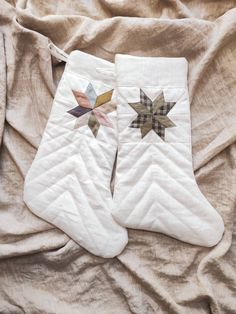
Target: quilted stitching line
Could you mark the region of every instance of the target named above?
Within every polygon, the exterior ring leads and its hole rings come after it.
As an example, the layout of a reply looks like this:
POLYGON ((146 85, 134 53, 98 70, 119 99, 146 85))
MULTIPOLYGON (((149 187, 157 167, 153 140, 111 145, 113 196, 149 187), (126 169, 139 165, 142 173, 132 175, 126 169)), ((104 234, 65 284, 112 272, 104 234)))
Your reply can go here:
MULTIPOLYGON (((96 218, 97 224, 101 227, 105 234, 108 235, 108 231, 105 229, 103 223, 102 225, 102 221, 99 220, 95 212, 92 208, 93 208, 90 201, 88 197, 86 197, 82 200, 85 201, 87 201, 87 204, 89 204, 88 209, 89 207, 90 215, 97 217, 96 218)), ((84 194, 85 196, 86 194, 86 190, 83 185, 82 186, 79 182, 78 176, 78 173, 76 171, 76 177, 79 187, 80 185, 81 190, 85 191, 84 194)), ((100 204, 104 204, 103 198, 102 198, 101 194, 97 192, 96 196, 99 196, 99 200, 102 201, 100 204)), ((93 181, 91 181, 91 182, 93 186, 95 191, 97 191, 96 187, 93 181)), ((87 172, 87 168, 85 168, 86 170, 87 172)), ((83 165, 85 164, 84 162, 83 165)), ((105 212, 107 211, 106 209, 105 212)), ((76 211, 79 212, 81 211, 76 211)), ((81 221, 83 221, 82 219, 81 221)))
MULTIPOLYGON (((167 157, 167 155, 164 156, 164 157, 173 164, 174 164, 174 166, 178 169, 179 169, 181 175, 181 172, 185 178, 185 176, 187 176, 188 175, 184 172, 183 172, 182 168, 178 167, 178 166, 176 167, 176 165, 171 159, 167 157)), ((180 185, 178 181, 175 179, 177 178, 175 178, 170 175, 165 171, 164 167, 161 167, 165 173, 165 175, 170 177, 171 178, 179 185, 180 185)), ((139 159, 136 159, 133 165, 131 166, 133 167, 137 165, 140 161, 139 159)), ((196 197, 194 198, 191 194, 190 192, 189 195, 192 199, 194 199, 198 201, 198 198, 196 197)), ((163 152, 156 147, 154 145, 154 149, 158 150, 158 152, 162 152, 161 153, 163 156, 163 152)), ((183 158, 181 154, 173 147, 172 147, 175 151, 176 152, 182 157, 180 158, 183 158)), ((144 154, 148 154, 147 149, 142 153, 144 154)), ((194 180, 195 180, 195 176, 193 175, 194 180)), ((150 148, 149 148, 148 149, 152 149, 150 148)), ((138 166, 137 167, 138 169, 138 166)))
MULTIPOLYGON (((69 152, 71 148, 71 146, 74 146, 77 151, 79 143, 79 138, 76 143, 72 141, 69 145, 67 142, 68 142, 66 138, 65 141, 62 143, 60 143, 59 147, 57 150, 53 150, 53 151, 41 157, 36 157, 38 158, 34 161, 36 162, 40 162, 48 158, 48 156, 55 155, 64 150, 68 151, 69 152), (65 149, 64 143, 65 144, 67 144, 65 149)), ((42 147, 47 146, 49 143, 51 147, 52 142, 58 142, 58 138, 64 138, 66 134, 62 134, 61 136, 54 138, 50 141, 44 141, 46 142, 42 143, 42 147)), ((104 156, 104 153, 103 155, 104 160, 107 164, 108 167, 110 167, 107 160, 104 156)), ((49 168, 52 169, 58 165, 58 164, 51 167, 49 168)), ((64 159, 59 163, 60 165, 63 161, 64 163, 64 159)), ((67 133, 73 133, 71 130, 67 133)), ((30 182, 33 182, 35 180, 30 180, 30 182)), ((71 156, 71 152, 70 155, 68 152, 68 156, 71 156)), ((39 177, 44 174, 41 174, 37 177, 39 177)), ((36 177, 35 179, 37 179, 36 177)), ((102 149, 101 150, 102 152, 102 149)))
MULTIPOLYGON (((193 233, 199 237, 199 235, 192 227, 188 225, 181 219, 176 215, 162 205, 162 209, 163 208, 168 211, 170 215, 177 219, 184 228, 189 230, 193 232, 193 233)), ((126 222, 130 218, 134 211, 138 210, 137 209, 135 206, 126 217, 125 220, 126 222)), ((167 194, 169 195, 161 186, 157 184, 160 189, 165 193, 163 194, 167 194)), ((150 210, 150 209, 145 213, 145 217, 150 210)), ((201 236, 200 234, 200 238, 203 240, 206 240, 201 236)), ((147 192, 143 192, 142 197, 143 198, 144 193, 146 194, 147 192)), ((176 200, 176 201, 182 205, 182 203, 176 200)), ((151 187, 149 185, 148 191, 151 187)), ((132 226, 129 223, 127 224, 130 226, 132 226)), ((173 197, 171 198, 175 200, 173 197)), ((126 196, 125 200, 127 198, 126 196)), ((169 231, 171 234, 170 230, 169 231)), ((135 190, 135 187, 134 188, 135 190)), ((159 218, 158 219, 159 221, 159 218)))
MULTIPOLYGON (((43 214, 46 212, 47 213, 49 207, 51 207, 58 199, 62 195, 58 195, 48 206, 40 211, 40 213, 37 213, 43 218, 44 216, 46 220, 49 221, 48 219, 48 215, 43 214)), ((52 220, 51 218, 52 218, 50 215, 50 222, 54 223, 57 218, 58 218, 58 214, 60 217, 60 212, 58 212, 56 216, 55 215, 52 220)), ((37 197, 33 198, 33 200, 38 199, 40 200, 40 198, 39 196, 43 197, 44 192, 45 194, 45 190, 44 188, 43 193, 38 194, 37 197)), ((86 231, 89 236, 91 233, 90 231, 89 233, 86 224, 82 224, 86 231)), ((76 214, 78 214, 82 223, 83 220, 81 218, 81 213, 80 215, 79 211, 76 211, 76 214)), ((50 186, 50 188, 58 183, 56 181, 56 183, 50 186)), ((72 199, 74 203, 75 207, 77 207, 74 201, 73 196, 72 199)), ((72 196, 69 190, 66 191, 72 196)), ((92 237, 93 239, 93 240, 95 239, 92 232, 92 237)), ((67 177, 71 175, 71 173, 68 173, 67 177)), ((94 245, 95 241, 93 241, 93 243, 94 245)), ((55 225, 56 226, 57 226, 56 222, 55 225)), ((62 178, 63 179, 59 181, 61 181, 64 179, 62 178)), ((63 178, 65 179, 65 177, 63 178)), ((32 202, 32 199, 31 200, 32 202)))
MULTIPOLYGON (((88 173, 90 178, 91 177, 93 176, 93 171, 94 173, 93 169, 91 169, 91 173, 90 174, 89 172, 88 168, 89 169, 87 165, 82 158, 80 154, 80 158, 83 164, 84 169, 86 169, 87 173, 87 175, 88 173)), ((90 149, 91 156, 89 156, 93 158, 93 162, 97 165, 96 166, 97 171, 100 171, 102 173, 101 169, 97 161, 93 156, 91 152, 91 149, 88 145, 88 149, 90 149)), ((93 182, 94 186, 95 186, 95 185, 94 181, 90 180, 93 182)), ((110 190, 108 187, 108 191, 110 192, 110 190)), ((108 165, 109 167, 107 168, 110 168, 110 165, 108 165)), ((105 158, 103 154, 104 160, 105 158)), ((97 192, 97 189, 96 190, 97 192)))
MULTIPOLYGON (((74 174, 70 171, 69 174, 68 172, 65 178, 64 172, 61 172, 62 176, 63 175, 61 179, 57 180, 55 183, 51 184, 48 188, 52 188, 53 186, 57 185, 66 179, 69 176, 74 174)), ((34 197, 30 199, 30 202, 34 201, 36 199, 40 199, 46 191, 44 188, 43 190, 34 197)), ((80 186, 82 190, 84 190, 83 186, 79 183, 77 173, 76 171, 76 177, 78 185, 80 186)), ((98 224, 102 227, 107 235, 108 235, 107 230, 104 229, 104 227, 99 220, 98 220, 98 224)), ((89 176, 88 171, 83 160, 84 159, 81 159, 85 170, 87 171, 87 175, 89 176)), ((49 204, 46 208, 40 211, 40 214, 47 210, 48 208, 51 204, 49 204)), ((98 193, 95 195, 99 196, 101 203, 103 203, 103 200, 100 194, 98 193)), ((97 193, 97 189, 93 181, 90 179, 92 184, 93 184, 95 190, 97 193)), ((52 202, 53 203, 57 200, 59 196, 55 197, 52 202)), ((88 202, 89 206, 90 211, 92 207, 90 203, 88 202)), ((47 177, 46 173, 44 171, 43 175, 47 177)), ((32 181, 30 181, 31 182, 28 182, 30 188, 30 184, 32 184, 32 181)), ((95 213, 96 219, 99 219, 97 217, 95 213)), ((38 180, 38 178, 35 179, 38 180)), ((75 207, 77 207, 76 204, 75 207)), ((93 210, 92 213, 94 213, 93 210)), ((35 181, 34 179, 33 181, 35 181)), ((86 193, 85 194, 86 196, 86 193)), ((87 199, 88 201, 88 198, 87 199)))
MULTIPOLYGON (((62 150, 68 151, 69 153, 71 145, 72 146, 74 146, 76 150, 78 149, 77 144, 78 146, 78 142, 72 142, 65 147, 67 148, 59 146, 61 147, 57 150, 52 152, 49 154, 35 160, 35 164, 39 162, 41 163, 41 161, 47 159, 49 155, 50 156, 54 154, 56 154, 62 150)), ((65 162, 65 159, 62 159, 59 163, 55 164, 52 168, 49 164, 49 166, 46 170, 45 168, 44 171, 53 170, 56 168, 58 168, 61 164, 65 162)), ((33 179, 32 180, 28 180, 29 183, 32 183, 43 176, 45 176, 44 175, 43 171, 42 173, 33 179)), ((107 159, 105 158, 103 153, 102 152, 103 159, 103 161, 107 163, 107 167, 109 168, 110 166, 108 163, 107 159)), ((70 155, 68 152, 68 156, 71 156, 71 152, 70 155)), ((93 169, 92 171, 91 169, 92 173, 90 174, 93 174, 93 169)), ((102 151, 102 149, 100 150, 102 151)), ((78 154, 77 152, 76 154, 78 154)), ((71 158, 73 158, 72 156, 71 158)), ((91 151, 90 152, 91 154, 91 151)), ((98 164, 97 165, 98 167, 98 164)), ((98 168, 99 170, 99 167, 98 168)))
MULTIPOLYGON (((142 143, 139 143, 138 145, 133 147, 131 151, 129 151, 129 155, 131 155, 131 153, 137 156, 140 154, 139 150, 141 148, 137 146, 139 145, 143 145, 144 147, 143 151, 142 153, 144 154, 146 150, 151 148, 145 147, 146 145, 142 143), (137 153, 136 155, 135 151, 136 149, 137 153)), ((132 168, 138 168, 140 167, 136 165, 140 162, 140 161, 139 157, 138 159, 137 157, 132 164, 132 168)), ((124 162, 125 165, 126 161, 124 157, 123 161, 122 159, 119 159, 119 166, 123 167, 122 166, 124 162)), ((178 167, 180 174, 183 174, 183 176, 189 175, 183 171, 183 169, 178 167)), ((182 158, 182 156, 178 151, 177 149, 172 146, 173 150, 175 150, 182 158)), ((154 148, 159 151, 157 147, 154 148)), ((168 160, 172 161, 168 158, 168 160)), ((149 144, 152 145, 154 144, 149 144)), ((166 158, 166 155, 165 156, 166 158)))
MULTIPOLYGON (((182 187, 183 187, 175 178, 171 176, 166 172, 164 168, 163 169, 164 173, 165 171, 166 176, 174 180, 175 182, 176 183, 182 187)), ((191 195, 185 187, 184 189, 191 198, 197 200, 198 202, 198 198, 194 197, 191 195)), ((183 204, 180 200, 173 198, 170 194, 170 197, 178 203, 183 206, 183 204)), ((126 218, 126 220, 129 219, 130 215, 132 215, 133 212, 136 208, 137 207, 133 208, 129 214, 126 218)), ((160 188, 165 193, 167 194, 161 185, 156 182, 156 183, 160 188)), ((188 226, 188 228, 192 231, 197 235, 199 236, 196 232, 195 230, 188 226)), ((194 216, 198 218, 195 212, 191 211, 191 212, 194 216)), ((177 217, 177 218, 181 223, 185 225, 185 223, 177 217)), ((128 193, 123 200, 124 202, 127 199, 128 195, 128 193)), ((170 214, 174 215, 175 216, 170 210, 168 210, 170 214)), ((168 158, 168 160, 172 163, 174 162, 168 158)), ((135 190, 135 186, 134 185, 133 190, 135 190)), ((176 166, 175 162, 174 165, 176 166)), ((155 149, 157 149, 156 146, 155 149)), ((161 152, 162 154, 164 153, 162 152, 161 152)), ((186 176, 186 174, 183 175, 186 176)), ((147 154, 149 153, 144 153, 147 154)), ((146 212, 145 215, 147 214, 146 212)), ((204 240, 203 237, 202 239, 204 240)), ((137 161, 136 162, 137 164, 137 161)))
MULTIPOLYGON (((170 230, 164 222, 163 224, 163 219, 162 219, 159 217, 155 219, 159 220, 158 221, 158 223, 161 223, 165 230, 166 228, 168 229, 170 234, 173 234, 170 230)), ((143 216, 141 220, 140 220, 138 225, 141 230, 142 228, 141 223, 143 223, 143 221, 146 216, 151 210, 151 208, 146 212, 144 214, 144 218, 143 216)), ((184 226, 185 231, 186 230, 189 230, 189 226, 185 224, 182 220, 178 219, 182 226, 184 226)), ((171 216, 176 217, 174 213, 173 213, 167 209, 167 211, 168 211, 171 216)), ((163 205, 161 205, 161 209, 165 211, 166 209, 163 205)), ((142 200, 145 193, 146 195, 146 192, 144 192, 141 197, 142 200)), ((149 186, 148 190, 145 191, 149 191, 151 188, 151 186, 149 186)), ((130 216, 129 214, 126 218, 128 217, 129 220, 130 216)), ((159 204, 160 206, 160 203, 159 204)), ((133 211, 132 212, 133 214, 133 211)))

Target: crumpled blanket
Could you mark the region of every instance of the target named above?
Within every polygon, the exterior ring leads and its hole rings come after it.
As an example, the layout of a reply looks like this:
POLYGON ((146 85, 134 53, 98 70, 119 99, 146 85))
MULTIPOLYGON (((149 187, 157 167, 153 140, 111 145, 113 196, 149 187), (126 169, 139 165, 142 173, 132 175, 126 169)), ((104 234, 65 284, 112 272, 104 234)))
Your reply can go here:
POLYGON ((67 0, 56 1, 36 0, 0 0, 0 223, 0 313, 6 314, 27 313, 78 313, 82 314, 131 313, 145 314, 158 313, 176 314, 236 313, 236 244, 234 232, 236 181, 236 109, 236 1, 231 0, 219 1, 169 0, 163 1, 67 0), (55 90, 64 68, 64 63, 51 57, 48 47, 49 40, 68 53, 78 49, 113 62, 116 52, 140 56, 185 57, 189 63, 189 88, 191 104, 192 138, 195 176, 202 192, 223 217, 226 229, 222 241, 214 248, 204 248, 187 244, 161 234, 129 229, 129 244, 119 257, 112 259, 105 259, 94 256, 80 247, 62 232, 31 213, 22 200, 24 178, 34 158, 49 116, 55 90))

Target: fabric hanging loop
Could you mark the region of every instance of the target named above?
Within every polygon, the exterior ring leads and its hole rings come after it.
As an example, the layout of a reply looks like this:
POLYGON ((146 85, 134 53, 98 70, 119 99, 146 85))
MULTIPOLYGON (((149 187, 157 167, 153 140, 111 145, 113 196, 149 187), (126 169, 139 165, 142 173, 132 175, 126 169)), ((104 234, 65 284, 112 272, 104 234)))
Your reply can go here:
POLYGON ((48 45, 49 50, 53 57, 54 56, 58 61, 62 62, 61 61, 67 62, 68 56, 68 54, 51 42, 48 45))

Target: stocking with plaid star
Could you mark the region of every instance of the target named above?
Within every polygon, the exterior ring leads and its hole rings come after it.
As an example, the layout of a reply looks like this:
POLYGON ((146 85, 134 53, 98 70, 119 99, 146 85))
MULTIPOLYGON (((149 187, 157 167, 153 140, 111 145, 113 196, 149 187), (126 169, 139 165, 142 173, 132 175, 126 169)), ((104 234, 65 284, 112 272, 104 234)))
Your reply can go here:
POLYGON ((194 176, 192 162, 191 133, 190 110, 187 86, 187 61, 183 58, 147 58, 122 55, 117 55, 115 61, 116 71, 118 135, 118 152, 112 215, 121 225, 131 228, 159 232, 192 244, 204 246, 215 246, 220 240, 224 230, 224 226, 222 218, 200 191, 194 176))

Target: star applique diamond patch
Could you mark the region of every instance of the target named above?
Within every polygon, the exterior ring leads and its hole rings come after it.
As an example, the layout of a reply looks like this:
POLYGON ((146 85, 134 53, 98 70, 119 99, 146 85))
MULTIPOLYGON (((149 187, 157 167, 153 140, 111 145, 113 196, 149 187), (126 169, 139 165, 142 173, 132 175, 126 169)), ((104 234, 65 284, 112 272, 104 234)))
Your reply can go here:
POLYGON ((92 132, 95 138, 101 125, 108 127, 113 128, 113 126, 111 122, 107 116, 107 114, 115 110, 116 110, 116 104, 111 101, 113 90, 111 90, 99 95, 97 95, 91 83, 90 82, 85 92, 85 93, 78 91, 72 91, 78 104, 78 106, 68 111, 68 113, 72 115, 77 118, 75 124, 75 128, 79 128, 85 125, 88 125, 92 132))
POLYGON ((142 89, 140 89, 140 101, 136 103, 128 103, 136 112, 138 114, 135 120, 133 120, 129 127, 134 128, 140 128, 141 132, 142 138, 152 130, 159 136, 165 141, 165 129, 173 127, 176 125, 166 116, 176 103, 177 102, 167 102, 165 101, 163 92, 159 95, 153 101, 144 93, 142 89))

